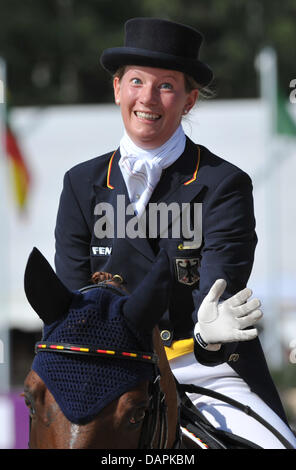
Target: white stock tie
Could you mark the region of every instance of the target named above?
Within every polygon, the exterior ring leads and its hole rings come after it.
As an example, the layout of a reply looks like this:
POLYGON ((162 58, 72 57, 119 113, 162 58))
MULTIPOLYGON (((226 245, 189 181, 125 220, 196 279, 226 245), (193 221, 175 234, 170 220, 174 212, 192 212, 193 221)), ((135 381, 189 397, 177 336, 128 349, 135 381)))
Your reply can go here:
POLYGON ((130 200, 138 217, 141 217, 148 203, 153 191, 161 178, 162 171, 174 163, 184 151, 186 143, 186 138, 181 124, 171 138, 164 144, 160 147, 150 150, 143 149, 135 145, 126 132, 120 142, 120 149, 121 157, 119 161, 119 165, 127 188, 130 200))

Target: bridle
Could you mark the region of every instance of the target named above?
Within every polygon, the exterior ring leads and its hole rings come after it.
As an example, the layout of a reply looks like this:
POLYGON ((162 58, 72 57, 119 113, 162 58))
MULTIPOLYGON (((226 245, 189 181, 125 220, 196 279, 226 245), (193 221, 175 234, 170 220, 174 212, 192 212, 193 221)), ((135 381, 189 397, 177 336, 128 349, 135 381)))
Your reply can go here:
MULTIPOLYGON (((95 346, 67 343, 63 343, 40 341, 35 344, 35 354, 39 353, 43 351, 65 354, 74 354, 82 356, 92 356, 100 358, 113 359, 124 359, 134 361, 140 361, 152 364, 154 368, 153 379, 149 384, 149 405, 144 418, 139 441, 138 449, 165 449, 167 444, 168 436, 168 428, 167 407, 165 401, 165 396, 160 386, 160 372, 158 366, 158 356, 153 352, 129 351, 101 348, 99 345, 95 346)), ((105 280, 100 283, 82 288, 79 292, 83 293, 95 288, 101 287, 106 288, 121 296, 127 295, 122 290, 113 285, 107 284, 105 280)), ((177 437, 175 449, 178 445, 179 441, 177 437)))

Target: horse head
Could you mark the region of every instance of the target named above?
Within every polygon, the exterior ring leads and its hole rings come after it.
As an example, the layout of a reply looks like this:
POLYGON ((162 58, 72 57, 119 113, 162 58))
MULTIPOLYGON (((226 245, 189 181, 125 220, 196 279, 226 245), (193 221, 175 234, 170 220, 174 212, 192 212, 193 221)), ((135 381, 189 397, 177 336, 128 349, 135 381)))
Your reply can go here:
POLYGON ((171 286, 171 279, 168 256, 161 250, 151 270, 131 295, 127 294, 115 277, 77 291, 71 291, 62 283, 41 253, 35 247, 29 257, 25 273, 25 290, 28 301, 44 323, 42 339, 35 346, 36 354, 24 386, 24 397, 30 413, 30 448, 94 448, 98 449, 172 447, 176 439, 177 427, 177 413, 176 392, 173 378, 157 333, 156 325, 167 308, 171 286))

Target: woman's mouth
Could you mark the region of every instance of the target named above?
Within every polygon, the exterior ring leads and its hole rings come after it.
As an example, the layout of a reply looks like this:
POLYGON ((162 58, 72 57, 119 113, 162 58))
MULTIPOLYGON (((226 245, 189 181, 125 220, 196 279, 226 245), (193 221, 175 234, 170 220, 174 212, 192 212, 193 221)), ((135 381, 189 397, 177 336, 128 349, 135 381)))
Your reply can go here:
POLYGON ((161 117, 161 115, 155 113, 151 113, 145 112, 135 111, 135 114, 138 118, 146 120, 155 121, 160 119, 161 117))

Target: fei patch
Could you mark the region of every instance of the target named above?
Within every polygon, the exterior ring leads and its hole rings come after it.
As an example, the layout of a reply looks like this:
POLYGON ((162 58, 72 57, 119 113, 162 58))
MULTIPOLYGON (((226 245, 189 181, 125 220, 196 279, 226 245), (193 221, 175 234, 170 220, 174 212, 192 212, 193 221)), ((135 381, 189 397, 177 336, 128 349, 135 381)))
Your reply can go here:
POLYGON ((176 274, 178 282, 190 286, 194 285, 200 278, 198 269, 200 265, 200 258, 175 258, 175 264, 176 274))
POLYGON ((112 247, 100 246, 93 246, 91 247, 92 251, 92 255, 97 256, 110 256, 112 253, 112 247))

